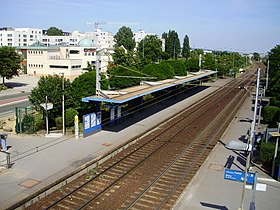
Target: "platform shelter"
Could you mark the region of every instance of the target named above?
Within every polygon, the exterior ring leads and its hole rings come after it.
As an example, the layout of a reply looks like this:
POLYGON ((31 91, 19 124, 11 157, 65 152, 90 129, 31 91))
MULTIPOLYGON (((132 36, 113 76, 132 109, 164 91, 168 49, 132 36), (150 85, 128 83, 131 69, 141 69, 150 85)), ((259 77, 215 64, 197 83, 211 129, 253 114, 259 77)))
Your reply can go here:
POLYGON ((197 72, 191 72, 186 76, 181 77, 176 76, 172 79, 163 80, 154 82, 146 81, 142 81, 139 86, 131 87, 116 91, 111 91, 99 90, 99 95, 89 96, 81 99, 83 102, 95 104, 96 108, 95 116, 88 116, 87 120, 84 117, 84 121, 86 121, 86 129, 84 123, 84 131, 88 129, 88 132, 85 131, 86 135, 96 131, 96 129, 102 129, 101 120, 102 116, 101 115, 100 108, 101 104, 106 107, 110 109, 110 124, 114 124, 115 121, 122 118, 122 114, 121 105, 122 105, 130 101, 144 96, 150 94, 163 90, 185 84, 196 82, 201 82, 209 77, 217 75, 217 71, 205 70, 201 70, 197 72), (92 121, 94 126, 89 125, 92 121), (95 127, 95 129, 90 129, 91 127, 95 127), (95 126, 98 125, 96 128, 95 126))

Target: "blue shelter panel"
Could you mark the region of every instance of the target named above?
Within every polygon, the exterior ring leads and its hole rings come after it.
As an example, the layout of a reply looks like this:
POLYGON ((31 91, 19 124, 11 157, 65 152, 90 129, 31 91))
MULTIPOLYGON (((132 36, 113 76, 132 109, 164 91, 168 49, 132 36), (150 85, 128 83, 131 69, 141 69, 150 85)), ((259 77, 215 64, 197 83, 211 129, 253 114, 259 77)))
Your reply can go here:
POLYGON ((97 113, 94 112, 89 114, 83 115, 83 137, 85 137, 97 132, 101 130, 102 129, 101 120, 101 112, 97 112, 97 113))

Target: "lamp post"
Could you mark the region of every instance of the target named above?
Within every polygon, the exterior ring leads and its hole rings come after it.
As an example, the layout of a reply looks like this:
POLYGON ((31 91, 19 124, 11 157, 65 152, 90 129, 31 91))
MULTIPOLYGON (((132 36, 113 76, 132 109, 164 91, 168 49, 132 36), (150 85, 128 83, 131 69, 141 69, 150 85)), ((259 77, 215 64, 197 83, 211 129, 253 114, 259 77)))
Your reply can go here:
POLYGON ((62 73, 58 73, 62 76, 62 117, 63 131, 63 135, 65 135, 65 102, 64 87, 64 72, 60 72, 62 73))
POLYGON ((226 147, 227 148, 233 150, 245 151, 246 155, 246 163, 244 171, 245 172, 241 199, 240 208, 239 206, 238 210, 244 210, 244 203, 246 184, 248 171, 250 166, 250 161, 251 157, 250 154, 252 154, 254 146, 254 141, 253 136, 254 138, 256 120, 257 110, 258 98, 259 90, 260 70, 261 69, 258 69, 257 82, 256 92, 254 109, 254 113, 253 120, 251 126, 251 130, 248 142, 246 143, 239 142, 235 141, 231 141, 225 145, 226 147))

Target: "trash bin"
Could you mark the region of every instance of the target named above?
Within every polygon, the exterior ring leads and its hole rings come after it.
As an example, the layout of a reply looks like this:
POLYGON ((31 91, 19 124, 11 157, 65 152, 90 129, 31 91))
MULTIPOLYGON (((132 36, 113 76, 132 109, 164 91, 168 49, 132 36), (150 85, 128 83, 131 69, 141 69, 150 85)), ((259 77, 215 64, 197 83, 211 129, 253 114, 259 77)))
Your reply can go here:
POLYGON ((0 134, 0 137, 1 141, 0 139, 1 143, 2 151, 7 151, 7 143, 6 142, 7 138, 7 134, 0 134))

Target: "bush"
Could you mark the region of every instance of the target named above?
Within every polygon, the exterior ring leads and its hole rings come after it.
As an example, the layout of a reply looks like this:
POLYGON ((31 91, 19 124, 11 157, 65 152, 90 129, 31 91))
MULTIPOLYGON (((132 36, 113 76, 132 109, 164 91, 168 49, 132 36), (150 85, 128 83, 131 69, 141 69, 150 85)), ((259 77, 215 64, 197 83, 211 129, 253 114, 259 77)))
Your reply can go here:
POLYGON ((62 129, 63 127, 63 121, 62 117, 58 116, 60 117, 56 117, 55 119, 55 123, 58 130, 62 129))
POLYGON ((66 126, 67 126, 69 127, 74 125, 74 119, 75 115, 78 115, 79 114, 78 111, 73 108, 70 108, 66 109, 66 114, 65 112, 66 120, 65 119, 66 126))
MULTIPOLYGON (((272 168, 273 159, 274 155, 275 147, 275 143, 270 143, 262 142, 260 148, 260 154, 259 159, 261 163, 265 168, 270 169, 272 168)), ((278 151, 276 163, 276 168, 278 168, 280 160, 280 156, 279 158, 280 152, 278 147, 278 151)))
POLYGON ((160 63, 167 63, 173 67, 175 75, 178 76, 187 76, 187 68, 185 64, 185 61, 181 60, 166 60, 168 61, 163 61, 160 63))
POLYGON ((280 109, 278 107, 274 106, 265 106, 263 110, 263 117, 264 123, 266 123, 270 125, 270 127, 272 126, 276 126, 276 124, 279 120, 280 113, 280 109))
POLYGON ((35 114, 34 117, 34 126, 36 131, 45 129, 45 121, 42 113, 39 112, 35 114))
POLYGON ((5 90, 9 89, 8 88, 8 87, 2 84, 0 84, 0 91, 5 90))

